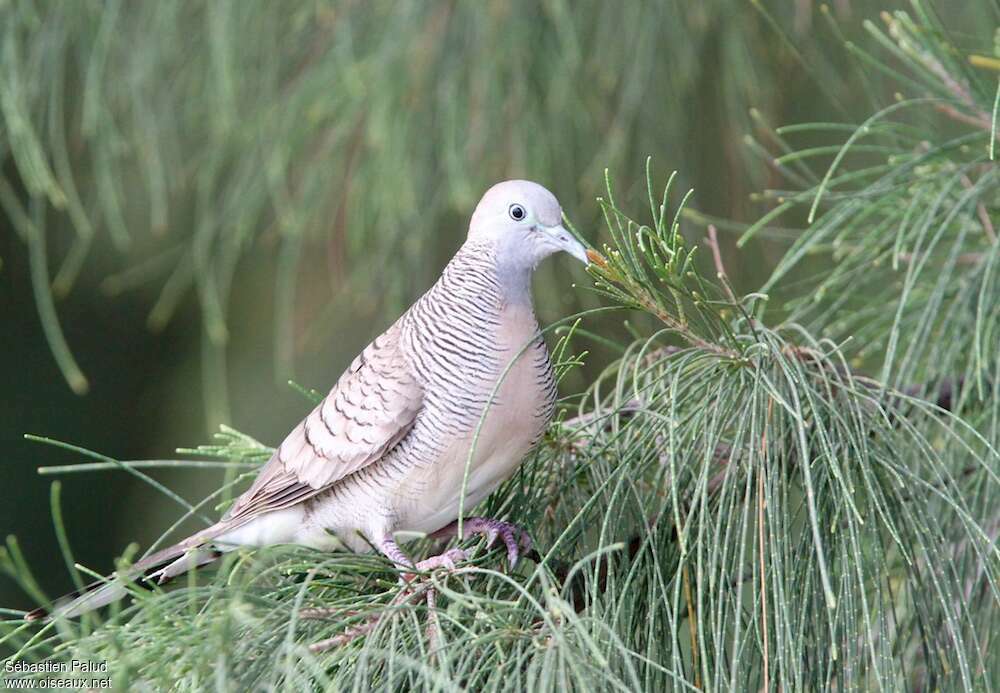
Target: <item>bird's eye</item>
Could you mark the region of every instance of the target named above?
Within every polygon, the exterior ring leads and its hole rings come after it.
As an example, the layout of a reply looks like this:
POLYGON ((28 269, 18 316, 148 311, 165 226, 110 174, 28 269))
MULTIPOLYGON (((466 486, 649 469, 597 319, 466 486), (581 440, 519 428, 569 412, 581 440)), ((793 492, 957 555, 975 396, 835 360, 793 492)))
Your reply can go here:
POLYGON ((522 221, 526 216, 526 211, 521 205, 517 204, 512 204, 509 208, 509 214, 512 219, 516 221, 522 221))

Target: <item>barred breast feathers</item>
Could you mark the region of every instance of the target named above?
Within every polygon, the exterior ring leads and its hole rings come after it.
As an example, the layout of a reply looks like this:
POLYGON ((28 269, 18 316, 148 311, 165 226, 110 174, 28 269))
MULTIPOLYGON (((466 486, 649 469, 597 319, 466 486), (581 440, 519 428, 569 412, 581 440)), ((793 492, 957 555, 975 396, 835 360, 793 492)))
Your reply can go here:
POLYGON ((492 251, 488 244, 466 244, 446 267, 440 279, 406 314, 403 325, 406 353, 416 377, 425 387, 428 413, 437 410, 448 414, 448 420, 440 422, 444 433, 456 434, 474 424, 489 398, 490 390, 483 385, 495 382, 502 368, 502 352, 496 336, 500 326, 501 287, 496 275, 492 251))
MULTIPOLYGON (((411 307, 403 319, 405 353, 416 377, 424 388, 426 406, 424 415, 434 435, 453 437, 472 431, 489 402, 493 389, 509 362, 538 329, 530 303, 524 307, 529 311, 530 322, 518 325, 528 330, 509 344, 500 335, 506 302, 505 287, 497 268, 496 249, 491 243, 470 241, 463 246, 444 270, 437 283, 411 307)), ((534 414, 547 420, 551 416, 555 393, 547 349, 541 335, 537 335, 520 357, 532 363, 538 387, 544 392, 542 403, 534 414)))

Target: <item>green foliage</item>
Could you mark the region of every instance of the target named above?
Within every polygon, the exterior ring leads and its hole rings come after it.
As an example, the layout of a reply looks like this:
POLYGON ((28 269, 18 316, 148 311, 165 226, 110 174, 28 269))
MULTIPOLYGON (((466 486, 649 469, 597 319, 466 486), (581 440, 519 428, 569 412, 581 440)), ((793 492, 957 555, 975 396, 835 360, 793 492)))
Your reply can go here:
MULTIPOLYGON (((424 576, 438 588, 437 606, 401 599, 397 573, 377 555, 320 554, 295 547, 235 552, 175 589, 134 589, 134 600, 76 622, 29 626, 15 613, 0 625, 0 638, 21 660, 109 659, 117 685, 188 688, 472 689, 991 690, 1000 685, 1000 659, 992 655, 1000 634, 1000 410, 997 277, 996 66, 980 45, 971 63, 939 21, 917 4, 912 15, 888 15, 885 32, 867 25, 888 59, 848 46, 863 66, 883 70, 904 94, 863 123, 811 123, 763 131, 779 152, 768 160, 793 188, 764 193, 778 205, 744 233, 744 241, 768 230, 781 213, 809 221, 760 293, 739 295, 730 283, 713 227, 702 245, 680 231, 684 197, 668 182, 661 196, 648 166, 644 194, 615 195, 608 176, 601 203, 609 243, 590 266, 597 294, 648 318, 629 340, 615 340, 621 354, 582 394, 562 400, 559 415, 536 454, 479 510, 526 525, 537 543, 539 558, 504 572, 501 554, 470 540, 473 559, 453 572, 424 576), (767 296, 779 290, 793 299, 779 310, 767 296), (318 654, 309 645, 332 637, 337 645, 318 654), (326 619, 305 618, 323 607, 333 609, 326 619)), ((188 519, 221 502, 270 451, 252 438, 227 429, 216 446, 198 449, 229 470, 226 485, 197 504, 179 500, 188 519)), ((0 552, 0 567, 44 602, 15 541, 0 552)), ((579 364, 576 344, 591 337, 584 326, 568 330, 556 351, 560 375, 579 364)), ((119 468, 141 474, 145 464, 100 457, 79 470, 119 468)), ((52 504, 59 536, 64 536, 56 490, 52 504)), ((433 550, 422 540, 409 548, 416 556, 433 550)))
MULTIPOLYGON (((483 189, 502 177, 527 176, 549 184, 578 221, 594 221, 601 168, 628 171, 648 152, 668 152, 701 192, 700 207, 717 214, 745 211, 745 192, 765 181, 766 171, 747 165, 747 150, 713 141, 710 132, 739 133, 749 130, 748 103, 773 116, 819 94, 838 114, 853 92, 838 81, 839 68, 826 49, 841 39, 819 19, 851 19, 850 7, 771 13, 762 4, 733 0, 612 5, 599 0, 495 3, 293 2, 128 3, 33 0, 0 3, 0 162, 0 208, 29 248, 34 293, 53 353, 73 389, 83 393, 89 384, 61 330, 56 307, 89 266, 101 276, 107 293, 138 292, 149 301, 148 327, 160 331, 192 294, 201 310, 210 420, 227 422, 226 361, 231 356, 234 302, 274 298, 274 366, 280 381, 291 376, 303 324, 324 324, 353 300, 373 319, 391 319, 430 282, 483 189), (245 298, 233 295, 247 256, 256 251, 273 259, 273 287, 245 298), (794 90, 787 77, 805 67, 814 82, 794 90), (395 271, 382 272, 388 257, 395 271)), ((542 296, 558 295, 551 276, 545 276, 542 296)), ((643 184, 635 175, 623 187, 643 184)))
MULTIPOLYGON (((18 658, 70 657, 112 661, 118 683, 200 687, 467 688, 609 688, 625 690, 691 688, 972 688, 1000 674, 987 649, 997 635, 1000 564, 988 522, 998 490, 997 452, 962 420, 851 372, 837 346, 791 324, 773 330, 751 315, 750 301, 699 275, 663 197, 650 197, 652 220, 642 225, 617 208, 609 188, 605 203, 613 245, 592 265, 599 289, 663 318, 664 330, 636 341, 581 398, 568 402, 541 449, 487 504, 486 513, 510 516, 530 527, 541 550, 539 563, 524 563, 510 576, 498 570, 500 552, 478 550, 457 572, 426 577, 440 589, 437 609, 399 601, 399 580, 388 562, 376 556, 322 555, 299 549, 237 552, 213 576, 167 592, 156 587, 102 622, 54 623, 31 635, 25 626, 7 625, 6 641, 20 644, 18 658), (340 636, 344 642, 322 654, 309 652, 309 643, 340 636), (326 621, 300 617, 309 608, 333 609, 326 621), (380 615, 364 637, 343 637, 380 615), (681 348, 667 343, 672 333, 689 342, 681 348)), ((266 452, 254 441, 227 431, 222 444, 202 451, 235 463, 260 461, 266 452)), ((7 570, 28 579, 10 559, 7 570)))
MULTIPOLYGON (((742 243, 781 214, 807 211, 810 227, 800 234, 763 289, 767 291, 786 282, 794 269, 820 255, 828 268, 793 286, 790 315, 815 330, 839 340, 851 337, 845 351, 860 363, 874 362, 882 367, 882 378, 893 384, 923 383, 932 388, 944 378, 959 379, 971 388, 961 388, 962 395, 982 399, 997 379, 996 347, 1000 334, 1000 284, 997 280, 999 244, 995 224, 1000 203, 1000 173, 995 162, 996 97, 1000 92, 1000 71, 981 56, 960 54, 935 16, 919 10, 915 20, 905 13, 884 14, 885 32, 870 22, 867 26, 881 48, 901 65, 894 73, 903 92, 857 127, 834 123, 778 128, 772 135, 787 147, 777 160, 799 172, 788 180, 797 189, 768 191, 780 204, 743 235, 742 243), (794 149, 795 139, 805 133, 841 138, 846 131, 850 135, 842 144, 810 149, 794 149), (818 156, 836 154, 824 171, 813 164, 818 156), (974 64, 993 66, 987 71, 974 64)), ((886 63, 854 46, 864 63, 888 71, 886 63)))

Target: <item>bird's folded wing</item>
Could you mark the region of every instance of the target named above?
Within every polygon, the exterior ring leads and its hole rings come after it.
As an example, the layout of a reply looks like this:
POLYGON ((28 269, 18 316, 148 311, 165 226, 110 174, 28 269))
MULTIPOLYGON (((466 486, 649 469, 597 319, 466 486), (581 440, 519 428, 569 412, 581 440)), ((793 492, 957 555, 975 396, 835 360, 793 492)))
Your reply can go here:
POLYGON ((409 432, 422 406, 423 389, 414 377, 403 354, 400 342, 400 328, 398 322, 374 341, 358 356, 327 396, 285 439, 249 489, 238 498, 223 520, 230 526, 241 523, 261 513, 290 506, 308 498, 380 458, 409 432))

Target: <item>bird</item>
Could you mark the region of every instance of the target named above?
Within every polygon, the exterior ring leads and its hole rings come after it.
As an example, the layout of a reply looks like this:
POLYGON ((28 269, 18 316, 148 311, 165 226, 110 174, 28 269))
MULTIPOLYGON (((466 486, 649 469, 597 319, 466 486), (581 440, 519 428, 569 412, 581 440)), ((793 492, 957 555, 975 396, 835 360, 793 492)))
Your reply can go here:
MULTIPOLYGON (((285 437, 250 486, 215 524, 100 581, 25 615, 26 621, 75 617, 125 597, 127 582, 138 580, 162 583, 237 548, 297 544, 319 550, 379 551, 402 570, 421 570, 452 565, 466 554, 455 548, 415 564, 397 543, 396 534, 406 532, 445 538, 458 534, 460 511, 473 508, 512 475, 546 430, 555 409, 556 389, 549 354, 534 312, 531 287, 533 272, 546 257, 563 251, 587 265, 587 248, 564 227, 562 209, 556 197, 541 184, 525 180, 507 180, 489 188, 475 207, 465 240, 431 288, 356 357, 322 401, 285 437)), ((490 545, 501 538, 511 567, 533 546, 529 534, 515 524, 494 518, 471 516, 462 521, 463 538, 482 534, 490 545)))

